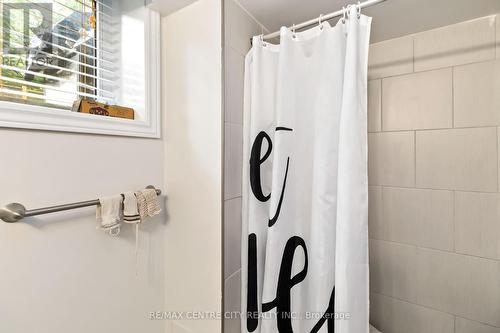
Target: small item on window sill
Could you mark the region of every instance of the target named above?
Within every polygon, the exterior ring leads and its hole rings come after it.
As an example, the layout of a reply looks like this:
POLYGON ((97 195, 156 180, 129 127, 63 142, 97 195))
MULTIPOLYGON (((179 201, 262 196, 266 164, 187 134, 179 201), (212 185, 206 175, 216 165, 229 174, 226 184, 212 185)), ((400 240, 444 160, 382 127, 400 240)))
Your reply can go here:
POLYGON ((128 119, 135 119, 134 114, 135 113, 134 109, 130 108, 113 105, 110 105, 89 100, 80 98, 74 102, 72 110, 84 113, 113 117, 128 119))
POLYGON ((71 110, 73 112, 79 112, 81 101, 82 103, 82 98, 80 97, 76 99, 73 103, 71 110))
POLYGON ((96 5, 96 1, 93 1, 92 10, 92 14, 89 19, 89 22, 92 29, 95 30, 96 28, 96 14, 97 10, 96 5))
POLYGON ((92 14, 92 16, 90 16, 89 21, 91 28, 95 30, 96 28, 96 18, 95 14, 92 14))

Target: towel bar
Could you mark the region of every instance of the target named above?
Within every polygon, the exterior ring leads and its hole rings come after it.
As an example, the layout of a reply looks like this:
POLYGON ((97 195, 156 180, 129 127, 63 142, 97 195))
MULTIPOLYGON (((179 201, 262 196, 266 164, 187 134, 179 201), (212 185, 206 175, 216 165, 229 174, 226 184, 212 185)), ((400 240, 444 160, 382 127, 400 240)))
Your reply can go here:
MULTIPOLYGON (((75 209, 92 206, 96 206, 100 203, 98 199, 92 200, 73 203, 30 210, 27 210, 23 204, 17 203, 11 203, 0 209, 0 219, 5 222, 12 223, 17 222, 23 218, 28 217, 46 214, 63 211, 75 209)), ((157 195, 161 195, 161 190, 157 189, 154 186, 150 185, 145 188, 156 190, 157 195)))

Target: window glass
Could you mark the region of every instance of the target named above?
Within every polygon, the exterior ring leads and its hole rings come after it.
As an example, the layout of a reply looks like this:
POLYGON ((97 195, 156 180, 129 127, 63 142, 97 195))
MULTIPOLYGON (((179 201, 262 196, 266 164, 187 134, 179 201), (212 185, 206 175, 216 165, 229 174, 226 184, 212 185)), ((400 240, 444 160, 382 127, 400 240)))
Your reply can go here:
POLYGON ((113 104, 113 62, 108 58, 113 50, 106 50, 105 43, 99 35, 99 31, 106 28, 105 18, 111 16, 110 8, 99 1, 91 0, 55 0, 51 1, 0 0, 1 14, 1 25, 0 38, 2 46, 0 72, 0 100, 50 106, 69 110, 79 97, 113 104))

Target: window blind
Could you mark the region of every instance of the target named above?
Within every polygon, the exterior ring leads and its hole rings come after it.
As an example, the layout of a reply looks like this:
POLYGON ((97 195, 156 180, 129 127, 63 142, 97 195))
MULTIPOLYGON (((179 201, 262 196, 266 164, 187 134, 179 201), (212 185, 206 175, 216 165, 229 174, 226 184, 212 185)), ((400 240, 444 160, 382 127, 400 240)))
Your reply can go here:
POLYGON ((0 78, 0 100, 49 106, 59 108, 70 108, 79 97, 112 104, 116 103, 115 95, 118 88, 119 40, 119 25, 116 20, 116 0, 0 0, 0 38, 2 47, 1 51, 0 78))

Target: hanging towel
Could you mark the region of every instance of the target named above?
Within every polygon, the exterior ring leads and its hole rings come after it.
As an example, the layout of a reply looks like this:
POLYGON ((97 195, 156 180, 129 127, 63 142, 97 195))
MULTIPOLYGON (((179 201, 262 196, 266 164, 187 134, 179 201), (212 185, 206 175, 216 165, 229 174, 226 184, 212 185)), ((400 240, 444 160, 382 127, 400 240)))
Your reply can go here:
POLYGON ((141 223, 147 216, 147 206, 146 199, 142 191, 137 191, 135 193, 137 200, 138 212, 139 212, 141 223))
POLYGON ((155 189, 147 189, 136 192, 137 201, 139 214, 142 222, 146 217, 152 217, 159 214, 161 211, 157 194, 155 189))
POLYGON ((158 196, 155 189, 146 189, 142 191, 146 200, 147 209, 147 213, 148 217, 152 217, 159 214, 161 210, 159 203, 158 196))
POLYGON ((133 192, 127 192, 122 195, 124 200, 123 201, 123 219, 125 223, 129 223, 133 224, 136 223, 140 223, 141 221, 138 209, 138 202, 136 196, 133 192))
POLYGON ((109 234, 115 236, 119 234, 120 230, 120 224, 122 217, 122 207, 123 199, 121 195, 114 196, 106 197, 98 199, 100 203, 97 207, 96 212, 96 217, 102 229, 109 231, 109 234))

